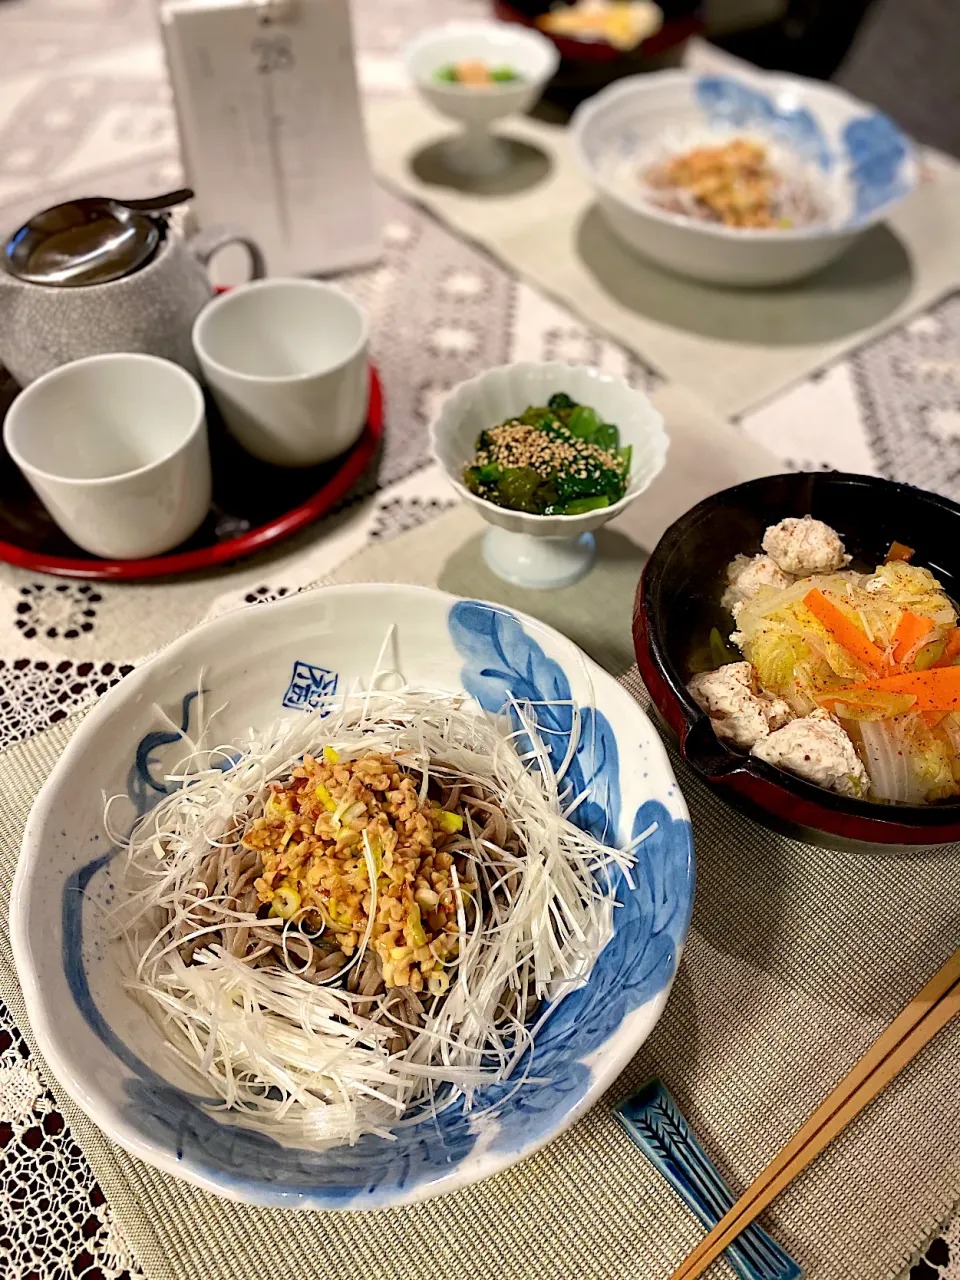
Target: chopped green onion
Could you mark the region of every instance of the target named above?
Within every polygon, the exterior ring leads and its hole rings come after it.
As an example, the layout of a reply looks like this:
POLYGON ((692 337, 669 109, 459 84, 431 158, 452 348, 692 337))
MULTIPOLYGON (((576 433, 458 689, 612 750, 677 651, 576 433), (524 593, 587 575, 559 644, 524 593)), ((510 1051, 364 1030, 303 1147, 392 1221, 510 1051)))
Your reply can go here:
POLYGON ((294 887, 288 884, 282 884, 275 889, 270 908, 269 915, 285 919, 289 919, 296 914, 301 904, 301 897, 294 887))
POLYGON ((447 833, 454 833, 462 831, 463 827, 463 818, 457 814, 453 812, 445 810, 440 810, 437 816, 439 824, 447 833))
POLYGON ((407 934, 411 945, 415 947, 425 946, 427 942, 427 937, 422 925, 419 905, 415 903, 409 909, 407 920, 407 934))
POLYGON ((315 794, 324 806, 330 812, 335 812, 338 806, 336 801, 328 790, 323 784, 319 784, 315 790, 315 794))

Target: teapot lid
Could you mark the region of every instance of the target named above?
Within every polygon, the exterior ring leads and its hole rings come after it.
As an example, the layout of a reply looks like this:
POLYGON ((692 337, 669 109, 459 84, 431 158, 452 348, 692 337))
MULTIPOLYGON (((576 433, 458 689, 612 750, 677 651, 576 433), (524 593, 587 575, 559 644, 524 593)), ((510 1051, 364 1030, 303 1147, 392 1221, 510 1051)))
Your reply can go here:
POLYGON ((111 200, 94 197, 69 201, 35 215, 3 245, 0 261, 8 273, 29 283, 52 286, 77 286, 106 283, 130 274, 145 264, 154 253, 162 237, 163 223, 111 200))

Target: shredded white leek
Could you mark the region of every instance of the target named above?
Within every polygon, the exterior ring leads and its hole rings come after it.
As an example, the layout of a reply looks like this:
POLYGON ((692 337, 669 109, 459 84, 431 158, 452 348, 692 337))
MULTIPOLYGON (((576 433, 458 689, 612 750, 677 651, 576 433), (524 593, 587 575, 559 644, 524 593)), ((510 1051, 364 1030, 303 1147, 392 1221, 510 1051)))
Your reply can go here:
MULTIPOLYGON (((203 732, 167 780, 179 784, 138 823, 127 840, 127 896, 119 918, 133 958, 128 986, 157 1019, 172 1050, 199 1074, 236 1121, 285 1142, 320 1150, 431 1117, 461 1099, 467 1109, 483 1109, 482 1086, 509 1078, 530 1047, 536 1027, 523 1019, 532 1001, 555 1000, 584 983, 610 934, 615 900, 609 888, 616 867, 628 872, 639 837, 623 851, 604 846, 572 824, 570 814, 581 801, 564 778, 576 744, 572 742, 558 774, 552 769, 534 705, 513 703, 497 718, 485 714, 466 698, 433 691, 385 692, 366 689, 246 742, 206 747, 203 732), (357 952, 339 972, 320 980, 289 945, 302 938, 299 919, 260 919, 215 895, 199 871, 213 849, 236 849, 245 823, 264 812, 272 781, 287 778, 306 752, 316 755, 327 745, 344 761, 369 752, 391 754, 424 775, 477 783, 496 796, 522 851, 521 857, 481 840, 468 812, 463 835, 485 910, 468 910, 467 895, 453 871, 460 941, 459 956, 444 968, 451 982, 443 997, 423 997, 423 1014, 414 1020, 394 990, 366 999, 340 985, 348 969, 360 964, 370 937, 370 924, 357 952), (271 952, 269 929, 283 933, 284 946, 271 952), (396 1036, 404 1028, 408 1043, 398 1051, 396 1036)), ((373 883, 376 874, 368 844, 365 854, 373 883)))

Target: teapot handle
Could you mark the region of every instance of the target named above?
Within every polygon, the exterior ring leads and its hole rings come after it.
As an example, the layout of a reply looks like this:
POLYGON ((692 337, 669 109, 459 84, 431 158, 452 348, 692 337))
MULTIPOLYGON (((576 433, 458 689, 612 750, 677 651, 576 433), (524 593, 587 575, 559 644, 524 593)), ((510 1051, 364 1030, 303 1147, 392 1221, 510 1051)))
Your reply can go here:
POLYGON ((249 258, 251 280, 262 278, 266 273, 266 263, 260 247, 240 228, 227 225, 217 225, 200 230, 187 241, 187 248, 205 269, 215 253, 230 244, 239 244, 246 250, 249 258))

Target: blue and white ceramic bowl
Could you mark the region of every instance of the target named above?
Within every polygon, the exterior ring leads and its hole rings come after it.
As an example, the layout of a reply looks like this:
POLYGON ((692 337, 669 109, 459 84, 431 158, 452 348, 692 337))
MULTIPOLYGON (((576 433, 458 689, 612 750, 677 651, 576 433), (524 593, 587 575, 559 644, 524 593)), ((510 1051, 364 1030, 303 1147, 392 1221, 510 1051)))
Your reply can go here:
MULTIPOLYGON (((648 1035, 664 1007, 688 926, 693 888, 692 844, 687 812, 656 731, 630 695, 561 635, 521 614, 408 586, 358 585, 327 588, 220 617, 182 638, 107 694, 81 725, 41 791, 27 825, 10 908, 14 953, 33 1028, 42 1053, 66 1090, 106 1134, 139 1158, 227 1197, 265 1206, 356 1209, 407 1203, 475 1182, 530 1154, 572 1123, 598 1099, 648 1035), (622 880, 613 938, 600 956, 588 984, 561 1002, 538 1036, 530 1074, 538 1080, 511 1094, 509 1086, 492 1086, 484 1101, 503 1104, 475 1121, 454 1107, 424 1125, 401 1129, 394 1143, 374 1137, 322 1154, 279 1145, 208 1109, 196 1077, 186 1077, 150 1020, 126 992, 105 917, 115 900, 113 853, 102 823, 103 795, 127 795, 127 823, 165 794, 164 772, 182 753, 178 732, 195 730, 199 679, 223 743, 303 712, 324 695, 369 678, 389 624, 397 625, 396 663, 410 684, 467 692, 495 712, 510 692, 518 699, 578 702, 583 740, 572 765, 577 787, 590 790, 577 812, 580 824, 599 834, 606 826, 624 843, 654 823, 657 830, 639 846, 632 887, 622 880)), ((565 757, 572 715, 559 710, 550 749, 565 757)))
POLYGON ((669 270, 713 283, 742 286, 779 284, 808 275, 835 259, 865 230, 885 218, 918 184, 918 165, 912 144, 889 118, 832 85, 787 75, 749 71, 731 77, 676 70, 626 78, 605 89, 578 109, 570 126, 575 154, 613 231, 629 246, 669 270), (633 174, 660 139, 688 136, 693 144, 743 133, 766 140, 790 153, 811 177, 830 212, 825 221, 806 227, 772 230, 732 228, 665 211, 646 201, 633 174))

